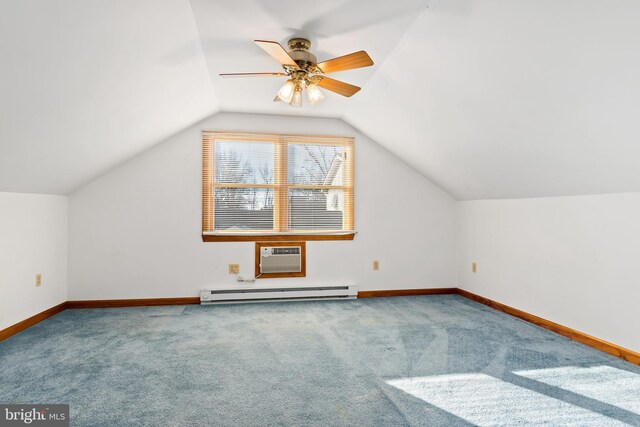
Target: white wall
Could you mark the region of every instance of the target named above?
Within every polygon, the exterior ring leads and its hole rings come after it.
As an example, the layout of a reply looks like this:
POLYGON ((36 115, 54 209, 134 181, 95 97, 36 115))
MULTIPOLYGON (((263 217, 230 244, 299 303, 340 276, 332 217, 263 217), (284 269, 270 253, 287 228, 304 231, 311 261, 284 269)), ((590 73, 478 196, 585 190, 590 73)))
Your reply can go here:
POLYGON ((205 243, 201 241, 201 130, 255 131, 355 136, 356 201, 355 220, 357 235, 354 241, 322 242, 307 242, 307 278, 258 280, 257 285, 304 284, 311 285, 353 283, 364 289, 455 287, 454 235, 455 203, 453 199, 405 164, 341 120, 220 113, 174 136, 80 189, 69 197, 69 300, 94 299, 196 296, 200 288, 234 285, 235 276, 227 274, 227 264, 241 263, 241 275, 253 275, 254 244, 249 242, 205 243), (373 259, 380 259, 381 271, 372 271, 373 259))
POLYGON ((627 194, 461 202, 457 203, 458 265, 460 287, 489 298, 636 351, 640 351, 640 329, 638 323, 640 292, 640 192, 627 194), (478 273, 471 273, 472 261, 478 261, 478 273))
POLYGON ((67 197, 63 196, 10 193, 0 193, 0 330, 12 325, 65 301, 67 296, 67 197), (35 286, 35 276, 38 272, 42 274, 42 284, 39 288, 35 286))

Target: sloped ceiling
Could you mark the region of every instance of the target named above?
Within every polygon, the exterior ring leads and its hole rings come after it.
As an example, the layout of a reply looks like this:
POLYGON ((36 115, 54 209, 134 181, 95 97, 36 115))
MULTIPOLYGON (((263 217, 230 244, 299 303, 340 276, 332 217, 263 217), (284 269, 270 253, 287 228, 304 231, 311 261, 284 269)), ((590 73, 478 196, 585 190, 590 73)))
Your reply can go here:
POLYGON ((118 164, 191 124, 217 111, 218 104, 198 41, 197 29, 187 0, 0 0, 0 191, 66 194, 118 164), (176 58, 171 53, 187 44, 190 48, 188 58, 176 58))
POLYGON ((640 3, 635 0, 397 0, 386 2, 355 0, 297 1, 289 0, 0 0, 0 190, 66 194, 170 135, 218 111, 342 117, 459 199, 529 197, 640 191, 640 130, 637 124, 640 113, 640 55, 636 54, 640 31, 640 3), (364 48, 376 62, 374 67, 337 73, 331 76, 364 87, 350 100, 328 92, 321 105, 296 109, 271 101, 283 81, 276 78, 220 79, 219 72, 279 71, 278 65, 251 41, 260 38, 285 43, 292 36, 308 37, 320 61, 364 48))
POLYGON ((514 198, 640 191, 640 24, 640 2, 633 0, 482 0, 441 0, 436 7, 415 22, 395 51, 387 59, 346 113, 345 118, 459 199, 514 198))
POLYGON ((294 109, 286 104, 273 101, 275 95, 284 82, 284 78, 244 78, 224 79, 219 77, 218 73, 241 72, 282 72, 281 66, 252 41, 258 39, 277 41, 286 47, 289 39, 295 36, 308 38, 312 43, 311 50, 320 61, 365 49, 374 60, 375 66, 332 74, 332 77, 363 87, 398 43, 408 28, 423 11, 428 3, 423 0, 396 0, 392 1, 346 0, 305 1, 295 0, 191 0, 209 70, 215 90, 223 111, 341 117, 353 100, 325 91, 326 101, 311 108, 294 109))

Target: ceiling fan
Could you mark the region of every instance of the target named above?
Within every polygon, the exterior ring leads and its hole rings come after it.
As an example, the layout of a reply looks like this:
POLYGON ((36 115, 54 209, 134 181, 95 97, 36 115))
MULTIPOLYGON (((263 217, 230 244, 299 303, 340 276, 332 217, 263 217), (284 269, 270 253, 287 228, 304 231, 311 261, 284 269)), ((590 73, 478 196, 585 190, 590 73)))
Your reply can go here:
POLYGON ((374 63, 365 51, 360 51, 318 63, 315 56, 309 50, 312 42, 303 38, 293 38, 288 41, 288 52, 278 43, 273 41, 255 40, 256 44, 262 48, 282 65, 284 72, 249 73, 228 73, 220 74, 221 77, 262 77, 267 76, 288 77, 287 81, 278 92, 274 101, 283 101, 294 107, 302 107, 302 92, 305 88, 310 105, 315 105, 323 100, 324 96, 318 87, 337 93, 346 97, 350 97, 359 91, 360 87, 327 77, 323 74, 370 66, 374 63))

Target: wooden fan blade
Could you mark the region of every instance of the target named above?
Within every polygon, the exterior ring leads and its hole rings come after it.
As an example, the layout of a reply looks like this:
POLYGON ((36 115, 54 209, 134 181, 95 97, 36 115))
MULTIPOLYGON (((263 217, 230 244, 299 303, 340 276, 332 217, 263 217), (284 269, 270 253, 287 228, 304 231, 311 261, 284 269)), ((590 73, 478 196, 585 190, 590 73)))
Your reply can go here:
POLYGON ((287 74, 285 73, 273 72, 267 72, 263 73, 223 73, 219 74, 220 76, 225 78, 232 77, 258 77, 281 76, 287 76, 287 74))
POLYGON ((317 82, 317 85, 323 88, 333 92, 337 93, 346 97, 350 97, 362 89, 356 86, 333 79, 326 77, 322 76, 321 80, 317 82))
POLYGON ((255 43, 259 46, 280 63, 280 64, 289 66, 294 68, 299 69, 299 67, 296 62, 292 59, 284 48, 278 43, 273 41, 255 40, 255 43))
POLYGON ((329 73, 363 67, 371 66, 374 64, 372 60, 365 51, 360 51, 325 61, 317 64, 317 66, 321 69, 323 73, 329 73))

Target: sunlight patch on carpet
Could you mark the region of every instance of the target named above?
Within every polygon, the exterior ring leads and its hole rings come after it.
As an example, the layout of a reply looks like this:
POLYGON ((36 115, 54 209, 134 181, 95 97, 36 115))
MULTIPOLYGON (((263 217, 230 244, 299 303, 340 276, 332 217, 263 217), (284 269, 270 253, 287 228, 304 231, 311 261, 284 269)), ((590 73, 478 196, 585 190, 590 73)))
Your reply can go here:
POLYGON ((585 367, 573 366, 532 370, 516 371, 514 374, 557 387, 621 408, 640 415, 640 375, 627 371, 604 365, 585 367))
POLYGON ((400 390, 478 426, 515 425, 552 425, 575 426, 625 426, 622 422, 571 404, 481 373, 470 373, 423 377, 404 378, 385 381, 390 385, 400 390))

